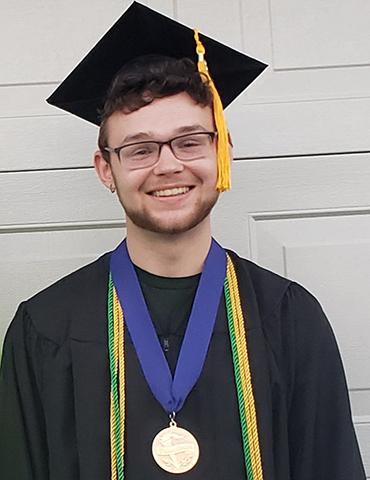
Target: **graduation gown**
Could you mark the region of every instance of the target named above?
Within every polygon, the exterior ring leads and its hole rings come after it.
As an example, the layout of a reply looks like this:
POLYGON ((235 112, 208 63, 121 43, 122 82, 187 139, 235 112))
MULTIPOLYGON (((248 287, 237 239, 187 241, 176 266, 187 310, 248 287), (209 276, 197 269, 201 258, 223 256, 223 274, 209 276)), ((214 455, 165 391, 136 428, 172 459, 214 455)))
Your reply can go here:
MULTIPOLYGON (((110 478, 109 411, 110 386, 107 343, 107 288, 110 256, 109 252, 93 263, 71 274, 20 305, 5 338, 0 380, 0 476, 2 480, 105 480, 110 478)), ((365 480, 365 475, 352 422, 346 383, 334 335, 318 302, 303 287, 268 271, 230 252, 237 272, 245 320, 264 474, 264 480, 365 480)), ((236 393, 224 302, 221 298, 215 326, 203 371, 177 418, 180 426, 187 428, 197 437, 201 451, 199 463, 193 470, 180 476, 185 480, 220 479, 245 480, 245 473, 236 393)), ((173 475, 158 468, 151 457, 151 443, 156 433, 168 424, 167 416, 153 396, 143 377, 131 340, 126 332, 126 430, 125 479, 130 480, 174 479, 173 475)))

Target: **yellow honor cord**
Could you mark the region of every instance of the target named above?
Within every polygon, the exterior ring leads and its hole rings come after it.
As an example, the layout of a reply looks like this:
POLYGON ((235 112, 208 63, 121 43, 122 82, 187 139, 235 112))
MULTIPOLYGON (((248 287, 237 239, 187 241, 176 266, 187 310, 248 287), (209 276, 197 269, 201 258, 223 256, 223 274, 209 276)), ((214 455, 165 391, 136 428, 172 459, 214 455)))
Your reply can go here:
POLYGON ((110 414, 111 460, 111 480, 123 480, 124 476, 125 424, 125 366, 124 343, 124 322, 123 311, 120 305, 115 287, 113 289, 112 308, 113 320, 113 346, 114 374, 118 382, 118 398, 115 398, 112 389, 110 399, 110 414))
POLYGON ((252 470, 253 474, 253 480, 263 480, 262 460, 260 450, 255 402, 249 360, 248 346, 245 329, 245 323, 240 299, 238 282, 234 266, 229 256, 227 258, 227 277, 229 281, 232 313, 233 313, 236 342, 240 369, 241 382, 244 400, 245 413, 248 429, 248 437, 252 470))
POLYGON ((196 50, 198 57, 198 70, 204 82, 208 83, 213 96, 213 112, 217 135, 217 169, 218 173, 216 189, 221 192, 222 192, 231 188, 230 171, 229 138, 221 99, 208 70, 207 64, 204 57, 205 53, 205 49, 199 38, 198 30, 194 29, 194 37, 196 44, 196 50))

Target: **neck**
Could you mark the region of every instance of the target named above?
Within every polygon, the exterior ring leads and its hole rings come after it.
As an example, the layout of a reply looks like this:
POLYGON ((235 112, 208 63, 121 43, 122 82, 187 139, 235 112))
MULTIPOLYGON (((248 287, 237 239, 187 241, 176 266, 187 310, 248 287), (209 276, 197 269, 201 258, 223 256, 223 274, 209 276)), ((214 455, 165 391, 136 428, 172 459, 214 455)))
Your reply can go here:
POLYGON ((178 234, 166 234, 144 231, 128 221, 127 224, 127 246, 132 262, 137 266, 149 272, 160 276, 171 277, 184 277, 197 274, 202 271, 204 262, 210 248, 211 242, 210 220, 207 217, 203 222, 192 229, 186 232, 178 234))

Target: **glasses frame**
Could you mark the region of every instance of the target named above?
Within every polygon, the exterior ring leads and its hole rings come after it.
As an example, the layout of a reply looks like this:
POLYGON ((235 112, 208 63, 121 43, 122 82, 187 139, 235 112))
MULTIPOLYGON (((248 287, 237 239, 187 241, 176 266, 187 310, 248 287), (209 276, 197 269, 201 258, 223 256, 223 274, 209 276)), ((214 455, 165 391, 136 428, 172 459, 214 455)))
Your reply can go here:
POLYGON ((121 159, 120 153, 123 148, 137 145, 150 144, 156 144, 159 148, 156 160, 152 164, 141 167, 136 167, 136 169, 145 168, 155 165, 158 162, 163 146, 168 145, 172 153, 176 159, 182 162, 192 161, 203 157, 196 157, 189 159, 182 159, 177 156, 174 151, 173 146, 173 142, 179 139, 190 136, 199 135, 209 135, 211 139, 212 144, 217 136, 217 132, 213 131, 198 131, 196 132, 184 134, 174 137, 166 141, 146 140, 138 142, 129 143, 115 148, 109 147, 104 147, 104 150, 109 153, 115 153, 120 161, 124 162, 124 158, 121 159))

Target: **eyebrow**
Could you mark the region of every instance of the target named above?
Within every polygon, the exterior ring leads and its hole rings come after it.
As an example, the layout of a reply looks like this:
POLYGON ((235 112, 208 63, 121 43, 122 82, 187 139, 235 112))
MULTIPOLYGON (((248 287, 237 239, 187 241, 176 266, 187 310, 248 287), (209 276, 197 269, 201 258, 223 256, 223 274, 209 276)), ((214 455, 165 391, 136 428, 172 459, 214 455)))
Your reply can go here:
MULTIPOLYGON (((143 140, 154 139, 156 135, 150 131, 145 132, 139 132, 135 134, 124 137, 121 143, 121 145, 137 141, 143 140)), ((171 135, 175 137, 178 135, 195 132, 202 131, 208 131, 205 127, 199 124, 189 125, 180 127, 174 130, 171 135)))

